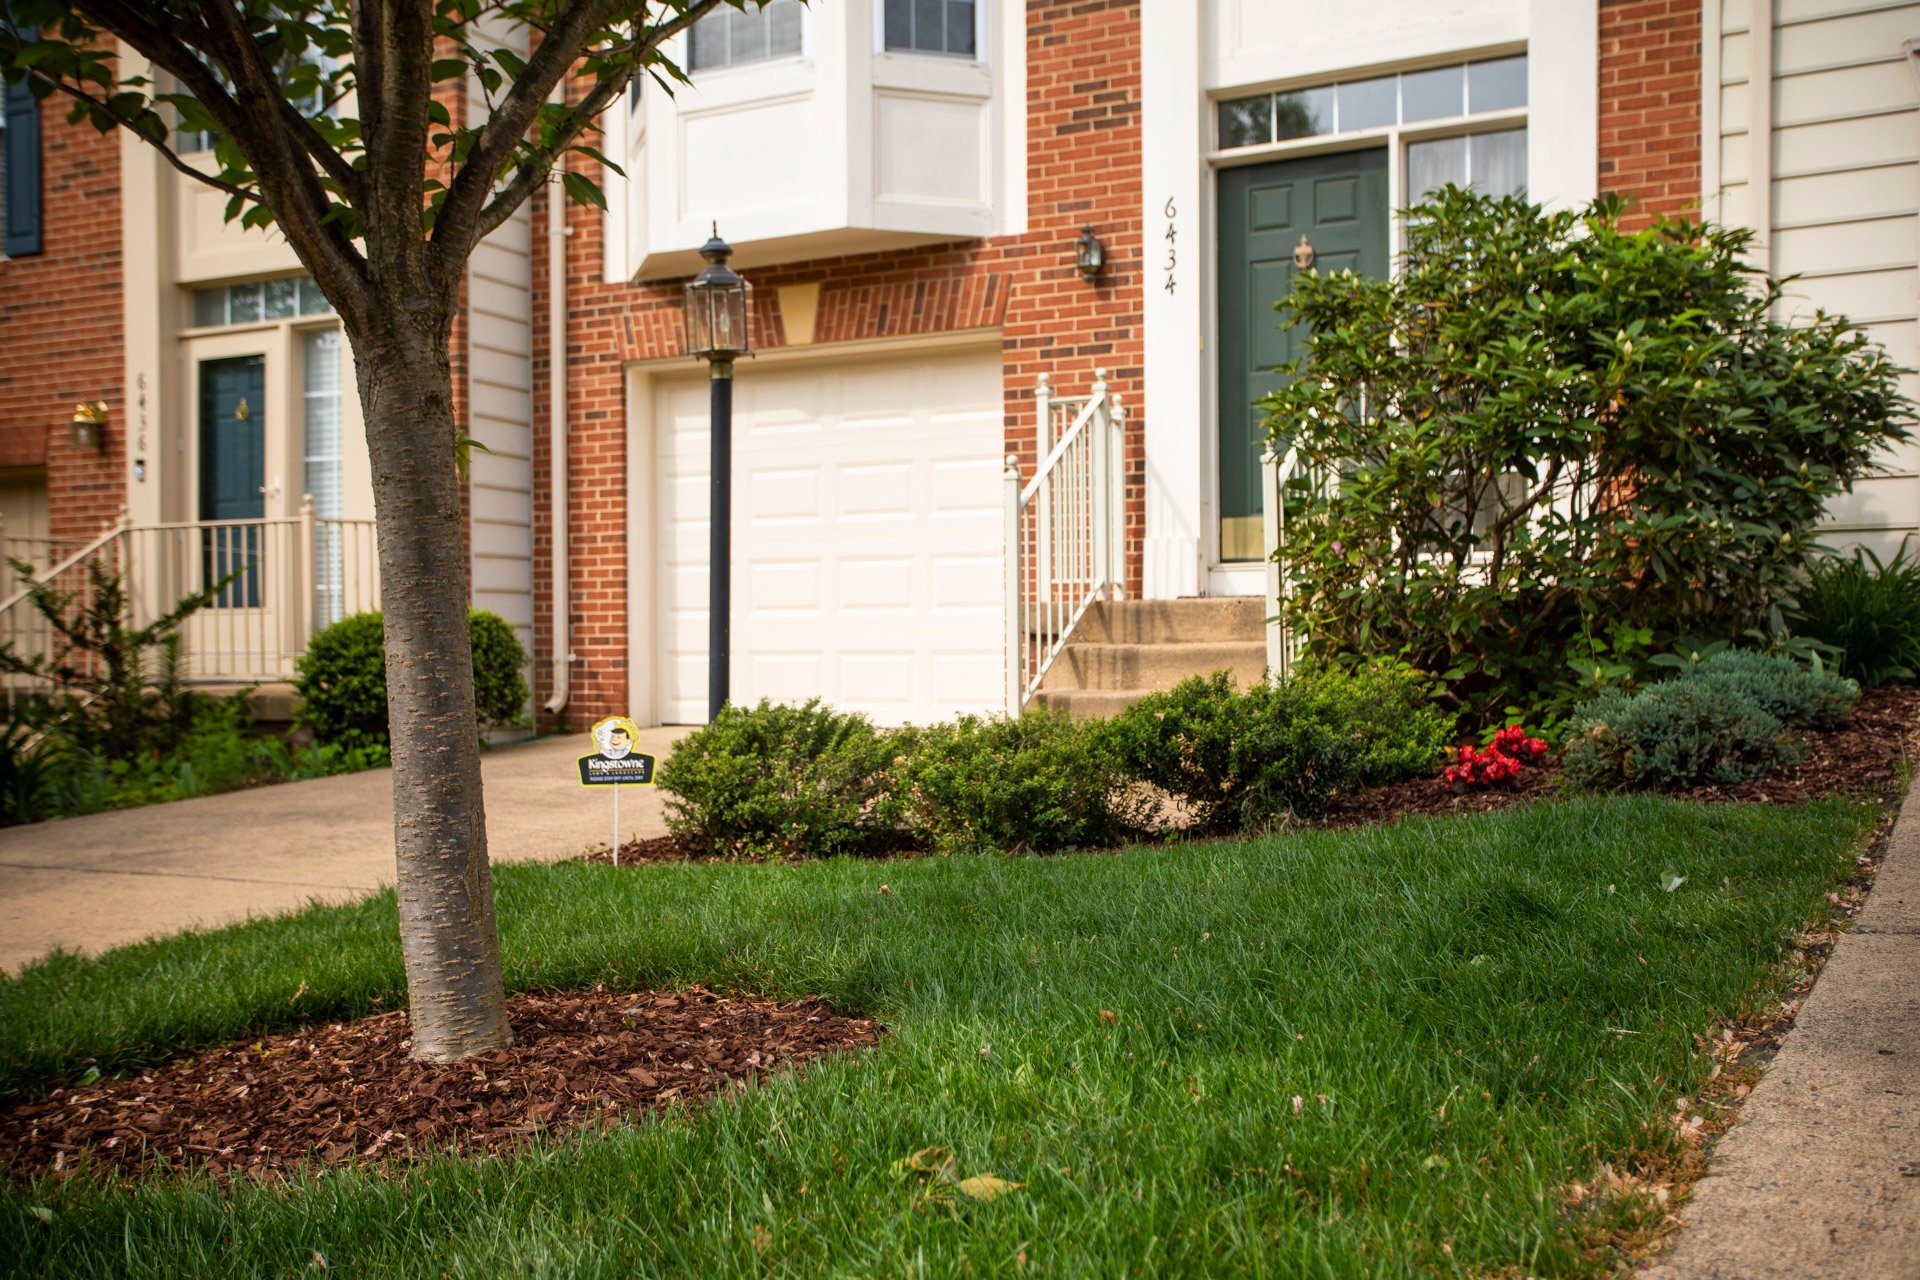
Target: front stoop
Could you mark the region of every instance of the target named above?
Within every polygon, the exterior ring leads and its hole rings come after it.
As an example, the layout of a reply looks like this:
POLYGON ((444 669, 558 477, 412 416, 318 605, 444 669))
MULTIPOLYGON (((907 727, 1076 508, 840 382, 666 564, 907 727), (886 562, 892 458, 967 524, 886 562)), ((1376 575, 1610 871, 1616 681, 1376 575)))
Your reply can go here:
POLYGON ((1093 605, 1047 673, 1033 703, 1082 718, 1109 718, 1149 693, 1169 689, 1188 677, 1226 669, 1238 687, 1246 688, 1264 677, 1266 665, 1263 601, 1254 597, 1109 602, 1093 605))

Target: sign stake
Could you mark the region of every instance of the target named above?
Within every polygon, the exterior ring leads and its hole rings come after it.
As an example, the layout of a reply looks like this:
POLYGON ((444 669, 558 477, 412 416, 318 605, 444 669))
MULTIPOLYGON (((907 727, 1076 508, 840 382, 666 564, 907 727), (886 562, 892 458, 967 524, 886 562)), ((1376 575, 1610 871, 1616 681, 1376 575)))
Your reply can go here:
POLYGON ((610 786, 613 794, 613 828, 610 851, 612 865, 618 868, 620 847, 619 787, 623 782, 635 785, 651 785, 656 762, 653 756, 633 749, 638 737, 638 726, 629 717, 618 716, 605 719, 595 724, 591 732, 598 750, 596 754, 580 757, 578 762, 580 781, 583 786, 610 786))

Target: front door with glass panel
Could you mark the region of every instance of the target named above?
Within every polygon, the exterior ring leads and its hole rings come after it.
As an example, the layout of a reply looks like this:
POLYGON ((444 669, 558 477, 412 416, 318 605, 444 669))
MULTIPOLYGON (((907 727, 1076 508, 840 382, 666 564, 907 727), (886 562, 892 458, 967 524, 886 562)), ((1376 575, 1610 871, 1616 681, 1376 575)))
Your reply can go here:
POLYGON ((1289 292, 1295 273, 1306 267, 1384 277, 1389 269, 1388 150, 1384 148, 1311 157, 1225 170, 1219 175, 1219 460, 1220 560, 1228 562, 1258 560, 1262 553, 1262 501, 1258 461, 1265 442, 1257 400, 1281 384, 1273 369, 1294 359, 1304 335, 1304 326, 1283 327, 1273 306, 1289 292))
MULTIPOLYGON (((265 516, 266 388, 264 356, 248 355, 199 362, 199 520, 211 522, 258 522, 265 516)), ((259 607, 261 590, 259 561, 262 530, 258 523, 221 523, 202 531, 202 578, 209 586, 234 573, 240 574, 216 597, 215 607, 259 607)))

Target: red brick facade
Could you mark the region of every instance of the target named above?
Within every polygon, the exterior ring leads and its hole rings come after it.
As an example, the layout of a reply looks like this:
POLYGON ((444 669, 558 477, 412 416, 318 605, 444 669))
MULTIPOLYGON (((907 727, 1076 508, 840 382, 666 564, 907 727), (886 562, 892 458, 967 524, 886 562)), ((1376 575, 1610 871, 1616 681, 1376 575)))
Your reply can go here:
POLYGON ((1698 217, 1701 191, 1701 6, 1698 0, 1601 0, 1599 15, 1599 190, 1622 194, 1636 202, 1624 224, 1631 227, 1649 224, 1657 215, 1698 217))
MULTIPOLYGON (((1127 449, 1128 577, 1137 594, 1143 529, 1143 303, 1139 0, 1031 0, 1026 9, 1028 232, 907 252, 826 259, 755 271, 759 346, 784 345, 774 286, 795 283, 821 284, 815 344, 996 327, 1002 339, 1007 449, 1029 474, 1036 461, 1032 389, 1042 371, 1077 378, 1099 365, 1129 409, 1127 449), (1108 248, 1108 268, 1091 284, 1073 269, 1073 245, 1083 223, 1091 224, 1108 248)), ((566 719, 577 724, 628 710, 625 363, 680 351, 680 284, 637 286, 602 282, 602 217, 576 207, 570 214, 568 299, 570 560, 572 685, 566 719)), ((551 617, 550 462, 546 419, 549 360, 542 326, 535 354, 535 469, 536 703, 550 693, 551 617)), ((544 253, 535 249, 535 315, 545 315, 544 253)), ((545 207, 535 211, 535 245, 544 244, 545 207)))
MULTIPOLYGON (((16 438, 43 432, 50 534, 62 538, 89 539, 118 516, 125 499, 124 461, 128 411, 125 395, 119 136, 67 124, 65 106, 51 98, 41 104, 42 252, 0 262, 0 427, 16 438), (105 400, 110 415, 102 449, 76 449, 68 439, 75 403, 105 400)), ((13 445, 22 459, 31 457, 30 441, 13 445)))

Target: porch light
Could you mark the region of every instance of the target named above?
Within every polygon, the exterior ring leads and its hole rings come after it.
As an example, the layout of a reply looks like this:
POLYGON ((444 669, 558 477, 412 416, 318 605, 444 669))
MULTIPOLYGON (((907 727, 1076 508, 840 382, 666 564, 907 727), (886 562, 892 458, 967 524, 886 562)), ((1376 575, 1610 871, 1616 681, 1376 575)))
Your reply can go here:
MULTIPOLYGON (((736 357, 752 354, 749 327, 752 286, 726 264, 732 248, 718 237, 716 224, 712 238, 698 252, 709 265, 683 288, 687 353, 694 357, 729 366, 736 357)), ((714 377, 725 377, 731 374, 714 373, 714 377)))
POLYGON ((76 403, 69 423, 69 441, 74 448, 99 450, 105 447, 105 427, 109 420, 109 407, 103 399, 98 401, 76 403))
POLYGON ((685 288, 685 331, 688 354, 710 362, 710 475, 708 700, 710 722, 717 718, 729 698, 732 365, 737 356, 752 354, 749 330, 751 286, 725 264, 733 251, 718 235, 716 223, 712 237, 699 252, 708 265, 685 288))
POLYGON ((1106 260, 1106 247, 1093 233, 1091 225, 1083 226, 1081 234, 1075 245, 1075 267, 1084 279, 1091 281, 1103 270, 1106 260))

